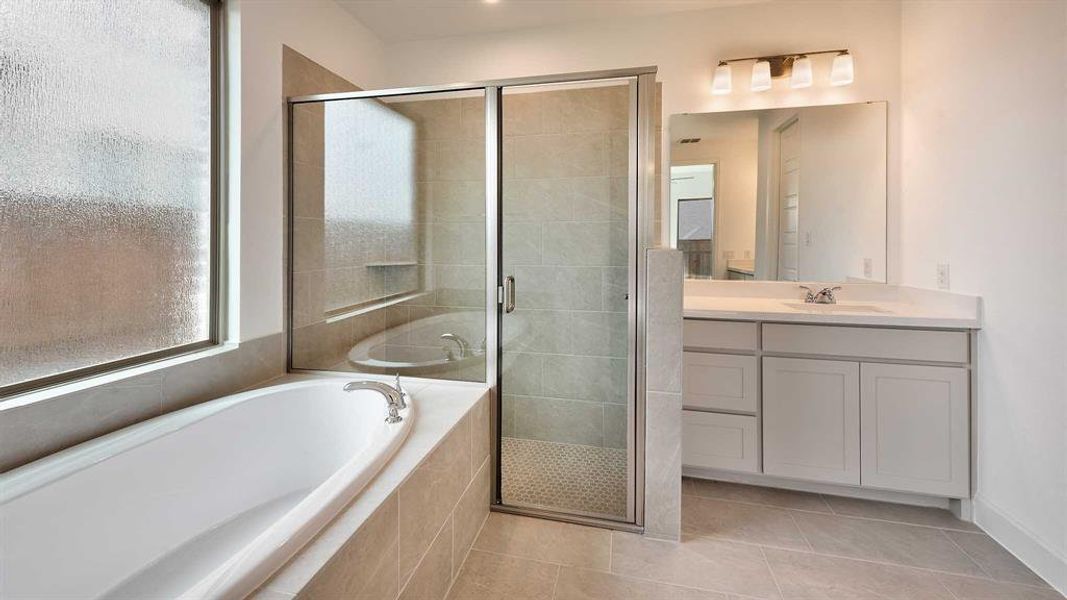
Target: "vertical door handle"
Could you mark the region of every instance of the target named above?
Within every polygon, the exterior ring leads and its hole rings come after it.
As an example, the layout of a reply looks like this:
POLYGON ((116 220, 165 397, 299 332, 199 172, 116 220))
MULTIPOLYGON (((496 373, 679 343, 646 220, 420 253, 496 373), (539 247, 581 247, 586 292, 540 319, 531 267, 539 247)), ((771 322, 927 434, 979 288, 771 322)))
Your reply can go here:
POLYGON ((509 275, 504 278, 504 291, 503 295, 504 311, 506 313, 512 313, 515 309, 515 281, 514 277, 509 275))

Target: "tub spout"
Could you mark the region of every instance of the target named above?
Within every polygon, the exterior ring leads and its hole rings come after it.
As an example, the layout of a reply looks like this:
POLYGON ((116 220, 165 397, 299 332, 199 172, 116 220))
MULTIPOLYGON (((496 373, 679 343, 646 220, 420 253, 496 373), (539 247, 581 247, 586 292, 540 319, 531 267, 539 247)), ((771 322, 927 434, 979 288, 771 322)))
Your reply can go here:
POLYGON ((381 394, 386 398, 388 415, 385 419, 386 423, 393 424, 401 422, 404 418, 398 413, 401 409, 406 408, 405 393, 402 389, 399 389, 399 376, 397 379, 397 389, 385 383, 374 381, 353 381, 345 385, 343 389, 347 392, 359 390, 372 390, 381 394))

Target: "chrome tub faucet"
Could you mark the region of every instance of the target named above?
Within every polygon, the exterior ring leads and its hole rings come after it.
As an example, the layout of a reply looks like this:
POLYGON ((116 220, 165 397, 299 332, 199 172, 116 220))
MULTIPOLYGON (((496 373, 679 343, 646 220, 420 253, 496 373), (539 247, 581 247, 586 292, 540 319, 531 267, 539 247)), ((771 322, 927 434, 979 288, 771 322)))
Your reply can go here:
POLYGON ((404 418, 398 413, 407 407, 408 395, 401 386, 399 374, 397 374, 395 387, 383 382, 365 380, 349 382, 342 388, 347 392, 362 390, 372 390, 381 394, 386 398, 388 415, 385 419, 386 423, 393 424, 401 422, 404 418))

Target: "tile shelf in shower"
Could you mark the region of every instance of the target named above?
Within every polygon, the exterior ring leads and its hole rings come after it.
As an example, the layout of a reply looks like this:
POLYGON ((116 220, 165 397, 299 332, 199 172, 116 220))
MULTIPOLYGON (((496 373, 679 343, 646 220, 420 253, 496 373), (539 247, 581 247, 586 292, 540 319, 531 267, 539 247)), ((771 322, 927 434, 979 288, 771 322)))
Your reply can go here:
POLYGON ((366 268, 379 268, 402 267, 418 266, 418 263, 414 261, 388 261, 386 262, 377 262, 364 264, 366 268))

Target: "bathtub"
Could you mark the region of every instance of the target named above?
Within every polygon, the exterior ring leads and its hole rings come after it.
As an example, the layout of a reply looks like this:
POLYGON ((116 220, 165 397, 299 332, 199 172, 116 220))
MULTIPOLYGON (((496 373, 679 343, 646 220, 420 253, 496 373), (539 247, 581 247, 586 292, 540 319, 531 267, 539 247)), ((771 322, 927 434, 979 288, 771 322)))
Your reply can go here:
POLYGON ((0 475, 0 598, 242 598, 254 590, 289 559, 360 492, 402 444, 413 424, 414 408, 409 405, 400 424, 385 424, 385 398, 373 391, 344 392, 341 387, 349 379, 321 378, 272 386, 219 399, 138 424, 0 475))

